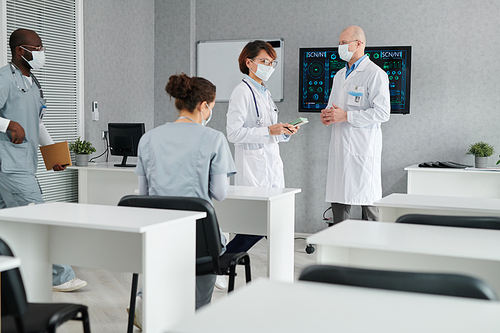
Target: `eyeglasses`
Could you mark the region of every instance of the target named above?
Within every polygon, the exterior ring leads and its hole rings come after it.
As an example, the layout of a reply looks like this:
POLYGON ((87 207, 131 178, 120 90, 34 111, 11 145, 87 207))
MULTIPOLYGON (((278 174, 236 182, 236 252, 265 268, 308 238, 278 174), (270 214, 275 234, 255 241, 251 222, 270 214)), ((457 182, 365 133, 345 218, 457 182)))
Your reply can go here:
POLYGON ((272 61, 266 60, 268 59, 258 58, 253 58, 261 61, 262 61, 264 65, 273 67, 274 69, 277 66, 278 62, 274 60, 272 61))
POLYGON ((20 47, 21 47, 28 51, 32 51, 27 49, 24 47, 28 47, 33 49, 33 51, 44 51, 45 53, 46 49, 44 46, 36 46, 24 45, 20 45, 20 47))
POLYGON ((359 40, 353 40, 351 41, 343 41, 339 42, 339 45, 343 45, 350 44, 350 43, 358 41, 359 40))

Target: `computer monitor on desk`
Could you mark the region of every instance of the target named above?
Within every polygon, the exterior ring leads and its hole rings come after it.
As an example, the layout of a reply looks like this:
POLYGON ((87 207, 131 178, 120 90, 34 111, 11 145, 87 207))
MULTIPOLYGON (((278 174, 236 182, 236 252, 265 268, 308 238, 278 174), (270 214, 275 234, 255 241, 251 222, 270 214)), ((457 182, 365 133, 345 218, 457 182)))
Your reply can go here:
POLYGON ((138 146, 140 138, 145 132, 145 123, 108 123, 108 127, 111 155, 123 156, 121 164, 114 164, 118 167, 135 167, 135 164, 126 164, 127 158, 129 156, 137 156, 138 146))

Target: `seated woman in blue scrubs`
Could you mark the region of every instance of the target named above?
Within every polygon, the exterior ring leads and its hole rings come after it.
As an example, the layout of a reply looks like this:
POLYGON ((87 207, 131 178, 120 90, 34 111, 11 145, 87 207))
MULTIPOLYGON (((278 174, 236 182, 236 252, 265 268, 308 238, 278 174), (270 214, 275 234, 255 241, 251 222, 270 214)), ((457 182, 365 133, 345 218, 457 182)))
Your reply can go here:
MULTIPOLYGON (((194 197, 202 198, 210 202, 212 198, 221 201, 227 196, 228 186, 228 177, 236 173, 236 168, 226 139, 222 132, 204 126, 210 121, 215 103, 216 87, 209 81, 200 77, 189 77, 184 74, 171 76, 165 89, 170 96, 175 98, 175 105, 179 112, 179 117, 174 123, 167 123, 152 130, 143 135, 139 144, 137 166, 135 171, 139 178, 139 191, 141 195, 177 196, 194 197)), ((196 276, 196 309, 210 302, 215 282, 216 275, 196 276)), ((225 246, 224 238, 221 244, 225 246)), ((135 317, 140 313, 139 308, 135 317)))

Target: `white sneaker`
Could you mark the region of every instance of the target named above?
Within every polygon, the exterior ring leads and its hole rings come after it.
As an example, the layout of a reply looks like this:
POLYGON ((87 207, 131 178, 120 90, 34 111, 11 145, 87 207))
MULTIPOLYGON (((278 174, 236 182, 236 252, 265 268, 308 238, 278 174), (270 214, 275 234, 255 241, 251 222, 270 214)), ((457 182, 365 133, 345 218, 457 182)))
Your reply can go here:
MULTIPOLYGON (((136 304, 134 318, 134 325, 140 329, 142 330, 142 308, 143 310, 142 302, 142 298, 138 296, 136 296, 136 304)), ((130 310, 131 309, 127 307, 127 312, 128 314, 130 310)))
POLYGON ((85 287, 87 284, 87 282, 82 280, 78 278, 74 278, 74 279, 60 285, 52 286, 52 290, 56 292, 68 292, 76 290, 85 287))
POLYGON ((228 288, 228 280, 226 276, 224 275, 217 275, 215 285, 216 288, 220 290, 223 290, 228 288))

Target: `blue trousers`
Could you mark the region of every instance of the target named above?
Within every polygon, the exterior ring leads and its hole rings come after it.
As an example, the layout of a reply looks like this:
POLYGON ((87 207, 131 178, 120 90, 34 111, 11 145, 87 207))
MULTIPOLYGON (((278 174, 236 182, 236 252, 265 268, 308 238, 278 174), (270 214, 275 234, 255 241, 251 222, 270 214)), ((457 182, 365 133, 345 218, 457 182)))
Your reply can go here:
POLYGON ((226 253, 233 253, 246 252, 254 245, 265 236, 248 235, 238 234, 227 244, 226 249, 226 253))
MULTIPOLYGON (((25 206, 31 203, 39 204, 44 203, 39 185, 35 175, 28 173, 5 173, 0 171, 0 209, 21 206, 25 206)), ((75 278, 74 270, 68 265, 53 265, 53 285, 59 285, 69 281, 75 278)))

